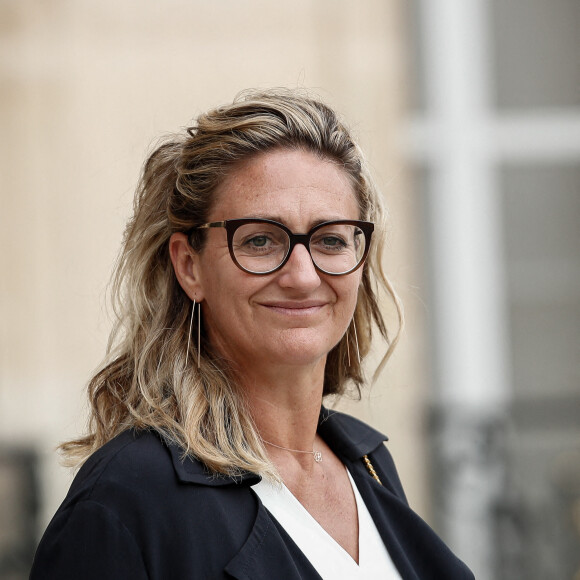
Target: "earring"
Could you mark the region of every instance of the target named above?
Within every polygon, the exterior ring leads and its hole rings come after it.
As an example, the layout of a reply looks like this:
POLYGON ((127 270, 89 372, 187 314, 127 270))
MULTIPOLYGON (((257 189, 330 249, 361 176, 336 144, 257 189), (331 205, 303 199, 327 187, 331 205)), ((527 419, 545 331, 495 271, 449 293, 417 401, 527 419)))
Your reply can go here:
MULTIPOLYGON (((356 328, 356 324, 353 317, 351 321, 354 330, 355 342, 356 349, 359 363, 361 365, 362 361, 359 348, 357 332, 356 328)), ((347 348, 347 357, 349 368, 351 365, 350 352, 348 336, 348 330, 347 332, 347 340, 346 344, 347 348)))
POLYGON ((198 303, 198 318, 197 339, 197 365, 198 371, 200 368, 200 339, 201 317, 201 303, 198 303))
POLYGON ((348 364, 349 368, 351 366, 350 351, 349 347, 348 330, 347 333, 347 337, 346 335, 347 341, 346 339, 347 352, 347 356, 348 364))
POLYGON ((362 359, 360 353, 358 339, 356 325, 354 318, 353 318, 352 322, 354 331, 355 338, 355 342, 357 353, 359 365, 362 363, 362 359))
MULTIPOLYGON (((191 336, 193 324, 194 312, 195 314, 196 301, 197 300, 193 299, 189 326, 188 339, 185 364, 187 365, 190 348, 191 336)), ((200 369, 200 343, 201 311, 201 307, 198 303, 198 317, 197 340, 197 368, 200 369)))

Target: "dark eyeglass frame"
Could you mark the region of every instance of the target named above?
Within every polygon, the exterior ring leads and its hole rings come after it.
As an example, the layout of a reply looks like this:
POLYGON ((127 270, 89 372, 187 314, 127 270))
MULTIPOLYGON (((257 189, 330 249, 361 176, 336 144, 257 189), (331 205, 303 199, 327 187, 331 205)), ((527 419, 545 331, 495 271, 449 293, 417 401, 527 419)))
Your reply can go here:
POLYGON ((244 272, 255 275, 267 275, 282 269, 289 259, 295 246, 300 243, 306 248, 316 269, 324 274, 334 276, 340 276, 352 273, 363 265, 369 252, 372 234, 374 230, 374 223, 365 221, 353 220, 334 220, 320 223, 313 227, 307 234, 295 234, 285 225, 273 220, 257 218, 240 218, 208 223, 192 228, 186 232, 189 239, 193 231, 201 229, 226 228, 229 253, 234 263, 244 272), (279 266, 264 272, 254 272, 243 267, 236 259, 233 247, 234 234, 239 227, 252 223, 260 223, 274 225, 280 228, 289 236, 289 246, 286 254, 279 266), (319 267, 313 259, 310 249, 310 239, 320 229, 330 225, 354 225, 362 231, 365 237, 365 248, 362 256, 358 264, 350 270, 339 273, 329 272, 319 267))

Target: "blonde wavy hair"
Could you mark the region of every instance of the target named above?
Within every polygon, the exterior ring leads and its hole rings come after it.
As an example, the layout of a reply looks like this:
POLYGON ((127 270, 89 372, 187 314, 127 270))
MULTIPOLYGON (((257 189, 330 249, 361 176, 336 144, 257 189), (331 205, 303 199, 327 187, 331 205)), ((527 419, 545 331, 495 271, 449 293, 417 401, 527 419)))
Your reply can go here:
MULTIPOLYGON (((213 202, 213 193, 233 165, 253 155, 276 148, 299 148, 339 164, 350 177, 360 208, 360 218, 376 223, 369 255, 364 266, 353 323, 326 359, 323 395, 342 395, 349 385, 359 395, 364 379, 359 357, 347 355, 356 352, 356 331, 361 358, 368 354, 374 329, 387 341, 387 350, 374 376, 380 371, 397 343, 403 323, 402 305, 382 269, 386 213, 361 151, 333 109, 301 91, 283 90, 243 92, 234 102, 200 115, 194 125, 163 140, 146 160, 135 196, 133 215, 127 226, 112 285, 112 296, 116 318, 103 365, 87 385, 91 409, 87 436, 60 445, 68 465, 79 465, 97 449, 126 429, 152 429, 205 464, 212 472, 234 476, 247 471, 278 478, 238 388, 233 368, 213 351, 203 333, 198 353, 196 340, 188 340, 192 304, 175 277, 168 249, 170 236, 206 222, 213 202), (377 300, 380 292, 385 292, 395 306, 400 324, 391 340, 377 300), (197 369, 198 354, 202 365, 197 369)), ((190 241, 196 251, 202 251, 205 241, 204 231, 195 229, 190 241)))

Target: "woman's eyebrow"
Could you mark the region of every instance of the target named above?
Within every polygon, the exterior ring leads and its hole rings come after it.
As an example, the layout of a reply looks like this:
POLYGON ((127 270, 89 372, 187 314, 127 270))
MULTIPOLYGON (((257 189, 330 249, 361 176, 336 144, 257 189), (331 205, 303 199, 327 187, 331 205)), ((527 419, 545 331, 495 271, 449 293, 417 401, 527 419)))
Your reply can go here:
MULTIPOLYGON (((259 219, 265 219, 277 222, 289 227, 285 219, 278 215, 265 214, 261 213, 254 213, 254 214, 245 216, 240 219, 250 219, 254 218, 259 219)), ((322 223, 336 221, 347 220, 348 218, 341 216, 326 216, 309 222, 309 229, 311 229, 322 223)))

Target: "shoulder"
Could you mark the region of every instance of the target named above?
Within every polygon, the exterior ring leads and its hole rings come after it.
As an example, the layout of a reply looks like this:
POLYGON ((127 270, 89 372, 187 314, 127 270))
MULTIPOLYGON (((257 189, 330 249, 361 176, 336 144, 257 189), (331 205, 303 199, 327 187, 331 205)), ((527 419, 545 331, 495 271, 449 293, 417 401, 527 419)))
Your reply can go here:
MULTIPOLYGON (((55 517, 63 525, 73 525, 75 513, 88 510, 100 512, 112 526, 121 528, 134 537, 138 545, 154 546, 161 539, 156 535, 162 530, 172 529, 184 542, 193 532, 210 536, 224 529, 230 516, 238 519, 237 527, 246 528, 255 516, 257 505, 249 484, 210 475, 202 463, 189 456, 185 456, 182 449, 166 442, 157 432, 128 430, 115 438, 94 453, 78 472, 65 499, 55 517)), ((85 521, 84 526, 92 525, 85 521)))
POLYGON ((80 499, 80 495, 86 499, 97 500, 103 487, 128 488, 134 489, 136 483, 147 481, 154 484, 156 480, 167 478, 173 470, 171 459, 165 445, 157 434, 149 431, 140 431, 128 430, 113 439, 95 452, 80 469, 75 478, 66 499, 80 499))
MULTIPOLYGON (((221 570, 240 548, 248 536, 256 516, 258 504, 250 486, 210 476, 201 463, 190 457, 185 457, 181 449, 168 444, 156 433, 151 431, 127 431, 108 443, 92 455, 78 473, 67 496, 46 531, 37 551, 36 569, 41 570, 51 563, 56 570, 76 570, 90 562, 98 571, 102 561, 115 566, 122 553, 137 568, 167 571, 166 577, 187 577, 181 570, 193 570, 202 563, 210 570, 205 577, 218 577, 216 570, 221 570), (84 559, 79 554, 92 554, 84 559)), ((62 577, 111 578, 135 576, 83 574, 62 577)))
POLYGON ((176 501, 176 510, 185 494, 190 500, 203 495, 201 510, 211 502, 210 498, 219 494, 219 490, 231 488, 238 489, 249 488, 250 476, 247 482, 241 478, 235 479, 210 473, 200 461, 184 453, 183 449, 172 443, 167 443, 158 432, 150 430, 137 431, 128 430, 115 438, 94 453, 83 466, 75 478, 63 507, 68 501, 75 502, 86 499, 114 508, 118 513, 123 513, 131 506, 137 504, 141 507, 148 503, 153 504, 162 499, 166 508, 176 501))

